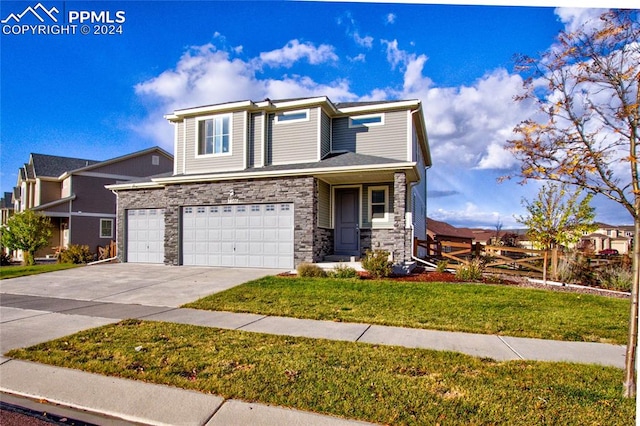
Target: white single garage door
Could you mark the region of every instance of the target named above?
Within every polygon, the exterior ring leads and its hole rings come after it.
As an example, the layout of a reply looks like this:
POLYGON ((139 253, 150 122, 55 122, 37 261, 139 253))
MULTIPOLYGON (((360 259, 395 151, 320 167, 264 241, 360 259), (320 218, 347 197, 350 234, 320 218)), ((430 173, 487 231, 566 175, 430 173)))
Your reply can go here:
POLYGON ((132 209, 127 211, 127 261, 133 263, 164 263, 164 209, 132 209))
POLYGON ((183 215, 182 252, 184 265, 243 267, 278 268, 294 268, 294 206, 290 203, 277 204, 225 205, 213 206, 183 207, 183 215))

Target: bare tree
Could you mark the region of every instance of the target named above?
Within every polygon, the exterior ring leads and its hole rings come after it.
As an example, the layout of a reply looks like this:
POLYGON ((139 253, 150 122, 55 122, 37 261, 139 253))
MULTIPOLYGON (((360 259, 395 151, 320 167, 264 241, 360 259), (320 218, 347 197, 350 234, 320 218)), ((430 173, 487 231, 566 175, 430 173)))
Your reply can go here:
MULTIPOLYGON (((603 13, 599 18, 572 32, 561 32, 553 46, 536 58, 522 56, 517 59, 518 70, 529 77, 525 82, 526 93, 517 100, 537 105, 537 114, 514 128, 518 137, 508 142, 508 147, 522 163, 518 175, 524 179, 541 179, 574 185, 594 194, 600 194, 620 204, 633 218, 635 226, 635 242, 640 241, 640 177, 637 154, 640 137, 640 23, 637 10, 614 10, 603 13)), ((635 395, 636 389, 635 363, 638 331, 638 290, 640 279, 640 244, 633 244, 633 270, 634 274, 625 371, 624 394, 629 397, 635 395)))

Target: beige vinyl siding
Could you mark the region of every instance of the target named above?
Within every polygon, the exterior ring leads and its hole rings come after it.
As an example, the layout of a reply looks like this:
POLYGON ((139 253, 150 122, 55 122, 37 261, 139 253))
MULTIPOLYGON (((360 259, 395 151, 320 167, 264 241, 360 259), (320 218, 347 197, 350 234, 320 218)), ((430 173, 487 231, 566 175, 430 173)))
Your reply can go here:
POLYGON ((333 151, 339 151, 344 150, 361 154, 382 157, 402 161, 407 161, 407 127, 407 111, 400 111, 384 112, 384 125, 376 125, 349 128, 349 117, 337 118, 333 119, 333 136, 332 141, 333 151))
POLYGON ((186 133, 185 174, 211 173, 224 171, 241 170, 244 168, 245 152, 244 144, 246 135, 245 118, 245 112, 236 112, 232 114, 230 154, 202 156, 197 155, 198 144, 197 137, 197 121, 195 117, 185 119, 186 133))
POLYGON ((321 136, 320 134, 321 142, 321 158, 328 154, 331 150, 331 118, 323 112, 321 114, 321 136))
POLYGON ((394 198, 394 186, 393 182, 380 183, 364 184, 362 191, 362 228, 393 228, 394 224, 394 206, 393 202, 394 198), (388 222, 380 222, 372 223, 369 216, 369 206, 370 202, 369 197, 369 187, 387 187, 387 204, 386 208, 388 213, 388 222))
POLYGON ((262 113, 256 113, 251 115, 250 121, 249 140, 248 167, 261 167, 263 162, 262 143, 262 125, 264 117, 262 113))
POLYGON ((331 228, 331 186, 327 183, 321 180, 318 180, 318 227, 327 228, 331 228))
POLYGON ((318 149, 318 130, 319 108, 309 109, 309 120, 303 121, 276 123, 274 114, 269 114, 268 137, 269 145, 268 154, 269 164, 290 164, 317 161, 318 149))

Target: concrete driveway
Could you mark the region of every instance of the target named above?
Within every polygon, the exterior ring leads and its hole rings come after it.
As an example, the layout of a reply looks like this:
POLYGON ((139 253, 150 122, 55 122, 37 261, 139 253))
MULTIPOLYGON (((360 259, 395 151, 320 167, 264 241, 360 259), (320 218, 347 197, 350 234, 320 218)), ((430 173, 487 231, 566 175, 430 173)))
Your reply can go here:
POLYGON ((0 355, 13 348, 24 347, 131 317, 128 311, 133 310, 139 315, 142 310, 150 315, 168 311, 204 296, 222 291, 250 280, 282 272, 274 269, 252 269, 168 266, 159 265, 121 263, 89 266, 67 270, 0 281, 0 355))
POLYGON ((88 266, 67 270, 0 281, 0 293, 38 296, 80 300, 158 306, 176 307, 204 296, 222 291, 248 281, 268 275, 273 275, 283 271, 271 269, 196 267, 125 263, 88 266))

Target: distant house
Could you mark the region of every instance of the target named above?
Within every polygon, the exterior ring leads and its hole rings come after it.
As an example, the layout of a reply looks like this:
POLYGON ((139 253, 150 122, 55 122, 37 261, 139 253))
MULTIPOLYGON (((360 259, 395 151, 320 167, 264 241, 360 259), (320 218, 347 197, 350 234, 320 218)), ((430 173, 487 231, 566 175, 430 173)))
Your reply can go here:
POLYGON ((412 100, 337 103, 323 97, 254 101, 248 100, 176 110, 165 117, 174 127, 175 166, 172 175, 140 182, 108 186, 118 194, 118 248, 123 261, 191 265, 280 268, 293 268, 303 262, 319 262, 330 257, 359 257, 369 249, 388 250, 396 264, 410 263, 415 256, 413 238, 425 239, 426 199, 426 171, 431 161, 421 101, 412 100))
POLYGON ((426 219, 427 232, 427 242, 429 247, 428 256, 440 256, 442 252, 451 252, 451 243, 458 244, 465 244, 471 246, 474 241, 474 236, 472 231, 467 228, 457 228, 445 222, 439 221, 429 218, 426 219))
POLYGON ((591 251, 597 254, 604 250, 616 250, 621 254, 626 254, 630 252, 632 247, 634 231, 634 226, 615 226, 599 223, 596 231, 590 234, 583 236, 579 244, 579 249, 591 251))
POLYGON ((53 233, 50 245, 36 253, 37 257, 52 255, 60 247, 66 247, 70 244, 87 245, 94 254, 99 246, 105 246, 115 239, 116 197, 105 185, 135 180, 153 175, 161 174, 173 169, 173 156, 159 147, 155 147, 105 161, 100 161, 32 153, 27 163, 19 169, 17 185, 14 191, 13 206, 15 212, 30 210, 38 212, 50 218, 53 226, 53 233))
POLYGON ((4 192, 4 196, 0 200, 0 225, 6 225, 8 218, 12 216, 14 211, 13 200, 13 192, 4 192))

